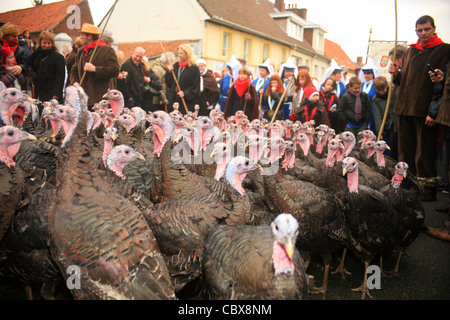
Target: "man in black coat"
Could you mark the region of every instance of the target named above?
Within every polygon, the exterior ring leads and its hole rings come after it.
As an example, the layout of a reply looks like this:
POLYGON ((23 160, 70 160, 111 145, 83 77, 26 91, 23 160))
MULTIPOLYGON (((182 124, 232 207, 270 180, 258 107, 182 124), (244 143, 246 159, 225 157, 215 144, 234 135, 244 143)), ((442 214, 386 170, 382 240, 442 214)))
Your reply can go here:
POLYGON ((145 49, 141 47, 136 47, 133 52, 130 58, 123 63, 120 71, 125 78, 118 80, 118 89, 123 94, 126 107, 131 108, 135 106, 142 107, 144 88, 145 84, 149 84, 153 81, 158 80, 157 77, 153 79, 146 75, 144 64, 142 61, 145 55, 145 49))

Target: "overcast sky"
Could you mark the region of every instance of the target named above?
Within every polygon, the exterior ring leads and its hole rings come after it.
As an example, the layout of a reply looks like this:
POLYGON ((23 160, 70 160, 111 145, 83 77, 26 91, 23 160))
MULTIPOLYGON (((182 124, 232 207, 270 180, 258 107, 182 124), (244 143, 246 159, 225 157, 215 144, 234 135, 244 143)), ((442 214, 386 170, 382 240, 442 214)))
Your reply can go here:
MULTIPOLYGON (((307 8, 307 19, 324 27, 328 32, 325 37, 339 44, 352 60, 356 61, 357 56, 366 57, 370 30, 372 26, 371 40, 395 40, 395 0, 285 0, 286 3, 298 3, 297 8, 307 8)), ((412 43, 418 41, 415 32, 415 22, 421 15, 429 14, 435 19, 437 35, 445 42, 450 42, 450 0, 397 0, 398 28, 398 40, 412 43)), ((89 0, 94 21, 97 25, 114 2, 114 0, 89 0)), ((31 6, 31 0, 0 0, 0 12, 29 7, 31 6)), ((51 0, 44 0, 44 3, 56 2, 51 0)), ((142 0, 143 6, 146 0, 142 0)))

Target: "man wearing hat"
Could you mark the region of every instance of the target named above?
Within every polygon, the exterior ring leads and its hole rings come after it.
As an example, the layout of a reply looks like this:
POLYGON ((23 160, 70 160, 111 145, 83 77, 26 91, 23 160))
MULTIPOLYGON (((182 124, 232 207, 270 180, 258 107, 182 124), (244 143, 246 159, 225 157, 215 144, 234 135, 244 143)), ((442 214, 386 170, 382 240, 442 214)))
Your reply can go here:
POLYGON ((103 95, 108 91, 110 79, 118 76, 120 68, 115 51, 112 47, 106 45, 104 41, 99 38, 100 33, 98 27, 88 23, 84 23, 82 27, 80 37, 83 42, 84 47, 79 49, 75 59, 75 62, 70 71, 70 83, 74 85, 80 85, 81 80, 85 74, 82 84, 81 84, 89 98, 88 103, 89 107, 102 100, 103 95), (94 56, 94 49, 98 43, 97 49, 94 56))

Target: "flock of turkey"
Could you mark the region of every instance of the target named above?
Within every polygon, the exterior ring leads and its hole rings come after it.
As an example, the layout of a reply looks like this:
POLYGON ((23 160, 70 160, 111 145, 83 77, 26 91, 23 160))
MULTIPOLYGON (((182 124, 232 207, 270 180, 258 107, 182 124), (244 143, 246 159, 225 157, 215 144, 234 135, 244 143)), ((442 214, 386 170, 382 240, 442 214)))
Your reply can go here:
MULTIPOLYGON (((322 125, 315 128, 314 123, 248 121, 241 111, 226 121, 220 111, 213 109, 208 117, 198 117, 195 113, 181 114, 175 105, 172 114, 161 111, 146 114, 141 108, 124 108, 123 96, 118 90, 110 90, 92 110, 87 109, 87 97, 81 87, 68 86, 64 106, 54 101, 44 102, 41 116, 34 100, 14 88, 3 88, 0 97, 0 277, 15 277, 23 283, 28 298, 32 298, 31 288, 39 287, 42 298, 54 299, 57 285, 73 283, 69 288, 74 299, 179 299, 187 285, 194 287, 194 293, 208 299, 307 299, 309 294, 318 293, 326 297, 332 254, 340 250, 342 254, 341 262, 335 271, 345 275, 345 257, 348 249, 367 267, 373 260, 389 252, 398 251, 399 257, 394 273, 398 274, 401 255, 423 229, 424 213, 419 194, 421 188, 415 177, 409 174, 407 164, 382 156, 388 145, 366 130, 360 140, 348 131, 336 136, 332 129, 322 125), (322 256, 324 267, 323 281, 314 280, 307 274, 312 255, 322 256)), ((365 278, 360 288, 363 298, 370 295, 365 278)))

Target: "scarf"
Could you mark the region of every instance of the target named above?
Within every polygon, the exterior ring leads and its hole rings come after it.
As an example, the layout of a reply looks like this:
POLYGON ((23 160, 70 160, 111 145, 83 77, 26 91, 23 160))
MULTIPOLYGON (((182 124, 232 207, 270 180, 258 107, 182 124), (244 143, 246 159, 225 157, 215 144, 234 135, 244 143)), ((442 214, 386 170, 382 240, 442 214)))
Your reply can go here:
POLYGON ((409 45, 410 47, 414 47, 418 50, 421 51, 426 48, 431 48, 439 45, 445 43, 437 36, 436 32, 431 39, 429 41, 422 45, 420 45, 419 40, 419 38, 415 44, 411 44, 409 45))
POLYGON ((84 46, 85 54, 85 56, 87 56, 89 52, 90 49, 95 49, 95 47, 98 40, 99 42, 98 47, 100 47, 106 45, 106 43, 101 39, 99 39, 95 41, 88 46, 84 46))
POLYGON ((332 90, 328 92, 323 89, 320 92, 324 101, 327 111, 328 112, 329 112, 331 107, 333 104, 335 97, 335 95, 334 94, 330 94, 334 91, 332 90), (329 97, 329 101, 327 97, 327 96, 330 95, 329 97))
POLYGON ((313 119, 317 110, 317 108, 318 107, 314 106, 311 113, 311 117, 309 117, 308 108, 308 106, 307 105, 304 106, 305 122, 307 122, 313 119))
POLYGON ((3 41, 3 43, 7 44, 13 52, 15 52, 18 46, 18 40, 8 40, 2 39, 3 41))
POLYGON ((179 66, 180 69, 185 68, 188 64, 188 62, 184 63, 182 63, 178 62, 179 66))
POLYGON ((239 77, 234 83, 235 88, 237 93, 239 97, 242 97, 247 90, 250 84, 251 80, 250 78, 247 79, 242 81, 239 77))
POLYGON ((355 93, 350 89, 347 91, 356 98, 355 106, 354 110, 355 118, 356 121, 359 121, 362 111, 362 107, 360 95, 361 95, 361 90, 359 93, 355 93))
POLYGON ((55 71, 54 64, 55 66, 55 56, 52 54, 56 52, 56 47, 51 47, 50 49, 44 50, 39 46, 38 49, 31 55, 29 60, 29 64, 36 72, 39 71, 40 75, 44 78, 50 78, 54 77, 55 71), (40 67, 44 65, 44 67, 40 67), (45 66, 44 64, 45 61, 45 66))

